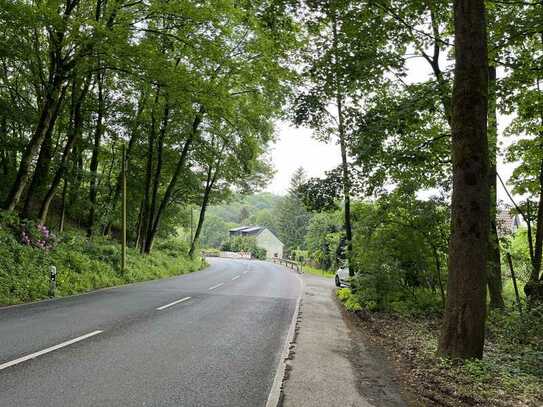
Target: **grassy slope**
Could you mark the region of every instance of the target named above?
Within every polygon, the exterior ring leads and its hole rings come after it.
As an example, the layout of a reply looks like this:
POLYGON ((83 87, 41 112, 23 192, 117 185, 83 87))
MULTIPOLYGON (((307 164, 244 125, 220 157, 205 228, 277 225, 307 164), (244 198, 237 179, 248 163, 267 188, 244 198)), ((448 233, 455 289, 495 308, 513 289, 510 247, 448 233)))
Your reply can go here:
POLYGON ((132 249, 128 250, 127 272, 123 273, 119 271, 120 257, 120 247, 118 242, 100 237, 89 240, 78 233, 65 234, 53 249, 46 251, 19 243, 12 229, 0 224, 0 305, 7 305, 38 300, 47 298, 49 286, 49 267, 54 264, 57 268, 57 295, 62 296, 85 292, 95 289, 134 282, 180 275, 200 269, 202 265, 202 259, 191 260, 184 254, 187 250, 183 242, 175 239, 157 242, 152 254, 148 256, 142 256, 132 249))

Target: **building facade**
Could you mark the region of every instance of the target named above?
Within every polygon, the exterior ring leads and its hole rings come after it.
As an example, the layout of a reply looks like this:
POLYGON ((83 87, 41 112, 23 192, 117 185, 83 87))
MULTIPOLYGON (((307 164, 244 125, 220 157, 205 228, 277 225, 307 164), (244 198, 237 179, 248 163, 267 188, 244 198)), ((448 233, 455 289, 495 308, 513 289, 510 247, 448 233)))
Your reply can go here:
POLYGON ((254 237, 256 242, 257 247, 264 249, 266 252, 266 258, 282 258, 284 245, 269 229, 257 226, 242 226, 236 228, 230 229, 229 233, 230 237, 241 236, 254 237))

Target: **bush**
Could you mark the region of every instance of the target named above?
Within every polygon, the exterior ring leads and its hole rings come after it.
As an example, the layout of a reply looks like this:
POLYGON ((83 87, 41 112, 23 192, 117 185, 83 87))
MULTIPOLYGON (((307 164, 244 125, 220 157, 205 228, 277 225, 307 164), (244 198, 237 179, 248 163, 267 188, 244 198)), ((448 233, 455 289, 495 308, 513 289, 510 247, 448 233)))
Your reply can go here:
POLYGON ((263 248, 257 247, 256 243, 256 239, 253 237, 237 236, 230 239, 222 244, 222 251, 240 252, 244 252, 251 253, 252 258, 261 259, 266 259, 266 252, 263 248))
POLYGON ((128 270, 122 274, 119 268, 121 255, 120 245, 117 241, 101 237, 90 240, 77 233, 69 233, 56 240, 56 247, 49 246, 46 250, 39 245, 24 244, 19 241, 20 224, 4 212, 0 212, 0 241, 0 304, 12 304, 37 300, 47 298, 49 289, 49 267, 54 264, 57 268, 57 294, 61 296, 84 292, 104 287, 182 274, 199 269, 202 265, 200 259, 191 260, 187 256, 187 245, 177 238, 158 241, 152 253, 147 256, 143 256, 133 249, 128 249, 128 270))
POLYGON ((346 309, 351 312, 361 311, 363 309, 359 302, 358 302, 356 297, 349 288, 342 288, 337 290, 336 294, 339 299, 344 303, 346 309))

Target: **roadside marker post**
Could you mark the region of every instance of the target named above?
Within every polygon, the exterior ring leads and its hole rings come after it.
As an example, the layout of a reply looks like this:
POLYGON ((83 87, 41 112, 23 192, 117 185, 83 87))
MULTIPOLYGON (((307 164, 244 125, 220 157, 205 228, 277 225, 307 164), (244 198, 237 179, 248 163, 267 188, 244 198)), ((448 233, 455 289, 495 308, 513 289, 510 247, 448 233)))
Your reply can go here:
POLYGON ((55 297, 56 287, 56 280, 57 270, 55 266, 50 266, 50 282, 49 293, 49 297, 55 297))

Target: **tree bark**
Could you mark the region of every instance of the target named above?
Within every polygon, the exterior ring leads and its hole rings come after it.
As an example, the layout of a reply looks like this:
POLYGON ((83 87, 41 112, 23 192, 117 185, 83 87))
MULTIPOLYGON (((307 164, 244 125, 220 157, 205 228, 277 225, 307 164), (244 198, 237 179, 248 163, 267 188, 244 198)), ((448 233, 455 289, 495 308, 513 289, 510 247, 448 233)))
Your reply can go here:
POLYGON ((154 111, 158 105, 160 89, 157 89, 152 110, 153 108, 152 117, 152 125, 148 137, 146 170, 142 211, 140 222, 140 253, 145 253, 148 246, 147 240, 149 235, 149 228, 151 224, 150 217, 151 204, 150 206, 152 181, 154 164, 153 164, 155 140, 156 140, 156 128, 154 120, 154 111))
POLYGON ((490 219, 488 245, 487 253, 488 257, 487 264, 487 282, 490 301, 489 305, 491 309, 504 309, 505 305, 502 294, 502 283, 501 264, 500 247, 497 232, 497 199, 496 190, 497 186, 496 179, 497 141, 496 91, 496 66, 489 66, 488 99, 488 123, 489 167, 488 180, 490 199, 489 215, 490 219))
POLYGON ((98 98, 97 119, 94 137, 93 147, 90 165, 90 177, 89 200, 90 205, 87 226, 87 236, 92 237, 96 214, 97 188, 97 181, 98 179, 97 172, 99 160, 99 155, 101 140, 103 134, 104 128, 103 124, 104 108, 103 81, 103 70, 97 74, 98 94, 98 98))
POLYGON ((40 116, 32 137, 25 149, 22 155, 15 181, 11 189, 5 204, 4 208, 11 211, 15 210, 18 203, 30 177, 32 161, 46 136, 49 129, 53 127, 56 118, 55 112, 60 102, 61 89, 63 81, 59 74, 53 74, 50 87, 44 100, 43 106, 40 110, 40 116))
MULTIPOLYGON (((72 102, 70 123, 67 140, 65 145, 60 163, 40 208, 39 217, 41 225, 46 223, 50 204, 61 181, 65 176, 68 165, 68 161, 73 148, 80 136, 82 131, 82 121, 81 107, 89 89, 90 78, 87 78, 79 91, 75 81, 72 90, 72 102)), ((65 212, 65 191, 63 191, 63 212, 65 212)))
POLYGON ((486 310, 486 267, 489 226, 488 155, 487 122, 488 73, 485 7, 483 0, 454 0, 455 56, 456 60, 452 110, 452 147, 453 179, 451 239, 449 246, 449 268, 447 300, 438 352, 443 356, 462 359, 483 357, 486 310))
POLYGON ((144 250, 146 253, 150 253, 153 240, 153 228, 157 204, 158 204, 158 191, 160 184, 163 161, 163 153, 164 141, 166 134, 169 117, 170 109, 166 101, 166 105, 164 109, 163 115, 157 146, 157 161, 152 192, 150 211, 148 218, 149 223, 147 227, 148 233, 146 241, 146 246, 144 250))
MULTIPOLYGON (((50 125, 46 131, 43 141, 41 145, 37 163, 36 164, 30 185, 27 192, 25 202, 21 214, 22 218, 30 218, 35 198, 40 198, 46 185, 47 185, 51 160, 53 152, 53 139, 54 125, 50 125)), ((66 87, 63 87, 58 101, 55 105, 52 119, 52 123, 55 123, 58 117, 61 106, 63 102, 66 90, 66 87)))
POLYGON ((205 112, 204 106, 201 106, 193 121, 191 130, 184 144, 183 148, 172 177, 162 199, 155 218, 153 225, 152 233, 149 235, 151 240, 150 244, 150 248, 152 248, 152 244, 160 226, 160 222, 166 208, 169 204, 173 195, 175 187, 184 167, 192 143, 196 137, 205 112))
POLYGON ((198 242, 202 227, 205 219, 205 215, 213 185, 215 182, 218 171, 218 167, 215 171, 215 173, 213 176, 213 170, 212 165, 210 165, 207 173, 206 186, 204 192, 197 225, 194 235, 191 242, 191 246, 189 252, 189 257, 192 259, 194 256, 196 248, 196 243, 198 242))
MULTIPOLYGON (((541 159, 538 177, 539 185, 539 198, 536 219, 536 223, 535 242, 530 247, 532 256, 532 270, 529 281, 524 288, 525 293, 531 303, 543 303, 543 275, 540 276, 541 272, 542 259, 543 255, 543 159, 541 159)), ((543 151, 543 129, 539 133, 539 139, 540 151, 543 151)), ((540 111, 540 124, 543 128, 543 108, 540 111)), ((541 92, 539 77, 536 82, 537 88, 541 92)), ((529 237, 529 241, 531 244, 531 230, 528 229, 529 237)), ((543 33, 541 33, 541 40, 543 43, 543 33)))
MULTIPOLYGON (((336 74, 335 80, 336 90, 336 102, 338 121, 338 135, 340 143, 341 156, 343 197, 344 199, 344 222, 347 252, 347 258, 349 261, 349 275, 354 277, 355 271, 351 260, 352 254, 352 228, 350 202, 350 181, 347 156, 347 150, 343 111, 343 95, 341 90, 340 81, 336 74)), ((338 35, 337 30, 337 18, 336 11, 333 10, 332 32, 333 34, 333 45, 335 56, 335 65, 339 64, 337 49, 337 39, 338 35)))

